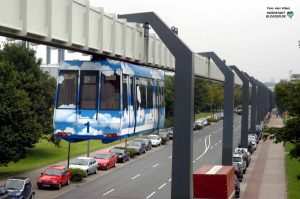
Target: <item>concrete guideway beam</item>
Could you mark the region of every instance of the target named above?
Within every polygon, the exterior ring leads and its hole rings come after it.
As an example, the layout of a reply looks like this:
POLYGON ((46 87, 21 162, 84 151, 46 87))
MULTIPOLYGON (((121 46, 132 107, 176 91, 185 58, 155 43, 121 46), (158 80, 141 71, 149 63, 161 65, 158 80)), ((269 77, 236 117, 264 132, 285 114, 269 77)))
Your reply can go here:
POLYGON ((254 78, 250 77, 247 73, 244 73, 249 80, 252 86, 251 93, 251 117, 250 128, 250 132, 247 132, 253 134, 254 134, 256 129, 257 113, 257 84, 254 78))
POLYGON ((242 108, 243 106, 242 113, 241 134, 241 147, 246 148, 248 148, 248 128, 249 110, 249 80, 246 75, 242 72, 235 66, 233 65, 234 66, 229 66, 231 69, 235 71, 235 72, 243 82, 242 93, 242 108))
POLYGON ((193 189, 192 172, 193 166, 192 162, 193 148, 193 126, 194 104, 194 54, 170 29, 154 12, 147 12, 145 13, 141 13, 118 15, 118 18, 123 18, 130 22, 133 22, 145 24, 150 24, 151 26, 171 52, 175 58, 175 97, 174 120, 174 133, 173 146, 172 169, 172 177, 171 198, 193 198, 193 189))
POLYGON ((234 74, 232 70, 228 67, 226 65, 214 52, 204 52, 202 53, 198 53, 199 55, 212 59, 219 69, 222 72, 225 77, 224 88, 224 112, 223 133, 222 158, 222 164, 225 165, 232 165, 233 142, 233 120, 234 98, 234 74))

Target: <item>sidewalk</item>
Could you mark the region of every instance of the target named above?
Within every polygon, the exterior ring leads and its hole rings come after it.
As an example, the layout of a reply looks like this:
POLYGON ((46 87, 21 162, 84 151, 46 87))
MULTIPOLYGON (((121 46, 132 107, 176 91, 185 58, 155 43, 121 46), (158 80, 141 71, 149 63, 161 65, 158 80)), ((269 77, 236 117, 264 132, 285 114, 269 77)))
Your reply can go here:
MULTIPOLYGON (((241 198, 246 199, 283 199, 287 198, 286 180, 285 169, 285 155, 284 148, 282 144, 274 144, 272 140, 268 140, 264 142, 262 140, 259 145, 257 150, 252 157, 252 163, 248 169, 247 174, 242 187, 241 188, 241 198)), ((269 122, 268 126, 273 127, 280 127, 284 126, 282 118, 278 118, 274 115, 272 115, 269 122)))

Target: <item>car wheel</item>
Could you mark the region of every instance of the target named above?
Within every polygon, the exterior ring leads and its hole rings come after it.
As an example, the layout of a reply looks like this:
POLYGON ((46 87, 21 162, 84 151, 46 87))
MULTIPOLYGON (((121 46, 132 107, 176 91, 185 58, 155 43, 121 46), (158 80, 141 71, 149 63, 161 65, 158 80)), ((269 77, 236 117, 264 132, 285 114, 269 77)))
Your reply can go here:
POLYGON ((38 186, 37 185, 38 189, 42 189, 42 186, 38 186))
POLYGON ((125 161, 125 157, 123 157, 122 162, 123 164, 125 161))
POLYGON ((246 170, 243 170, 243 174, 247 173, 246 172, 246 170))
POLYGON ((58 188, 56 189, 60 190, 62 186, 60 182, 58 185, 58 188))
POLYGON ((108 164, 105 168, 105 170, 108 170, 109 169, 108 164))
POLYGON ((85 179, 88 175, 88 169, 85 173, 85 179))
POLYGON ((70 183, 70 179, 68 179, 66 185, 69 185, 70 183))
POLYGON ((113 167, 116 167, 116 163, 114 163, 113 167))
POLYGON ((98 172, 98 168, 97 167, 94 173, 95 174, 99 173, 98 172))

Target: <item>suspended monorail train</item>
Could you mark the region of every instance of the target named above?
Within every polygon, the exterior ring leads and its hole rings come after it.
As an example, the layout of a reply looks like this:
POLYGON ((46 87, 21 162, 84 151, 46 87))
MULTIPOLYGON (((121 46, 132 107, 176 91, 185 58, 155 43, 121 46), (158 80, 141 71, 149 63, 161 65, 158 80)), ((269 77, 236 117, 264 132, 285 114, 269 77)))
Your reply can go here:
POLYGON ((164 71, 145 67, 121 61, 107 59, 103 59, 98 61, 65 61, 60 64, 59 69, 59 74, 57 80, 57 85, 54 116, 54 136, 71 142, 75 142, 92 139, 102 140, 103 143, 108 143, 121 138, 133 136, 138 134, 156 131, 164 127, 165 115, 164 88, 164 71))

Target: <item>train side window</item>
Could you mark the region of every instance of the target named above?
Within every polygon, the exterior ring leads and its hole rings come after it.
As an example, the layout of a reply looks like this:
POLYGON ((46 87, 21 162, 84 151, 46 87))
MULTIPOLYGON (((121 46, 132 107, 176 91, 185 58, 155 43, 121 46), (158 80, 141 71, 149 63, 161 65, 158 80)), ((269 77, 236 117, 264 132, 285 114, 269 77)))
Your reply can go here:
POLYGON ((152 81, 150 80, 148 81, 147 90, 147 107, 148 109, 152 109, 153 107, 153 96, 152 85, 152 81))
POLYGON ((91 71, 82 71, 81 74, 80 87, 81 85, 80 94, 80 109, 97 109, 98 89, 98 70, 97 72, 91 71))
POLYGON ((58 87, 57 108, 71 108, 75 109, 76 107, 77 90, 78 82, 78 71, 60 71, 60 74, 57 81, 58 81, 58 87))
POLYGON ((123 97, 122 95, 123 99, 123 111, 124 109, 128 110, 128 97, 127 90, 128 80, 126 75, 124 75, 123 78, 123 97))
POLYGON ((120 76, 116 74, 115 75, 107 76, 106 76, 102 74, 101 77, 101 97, 100 106, 101 110, 120 110, 120 76))

